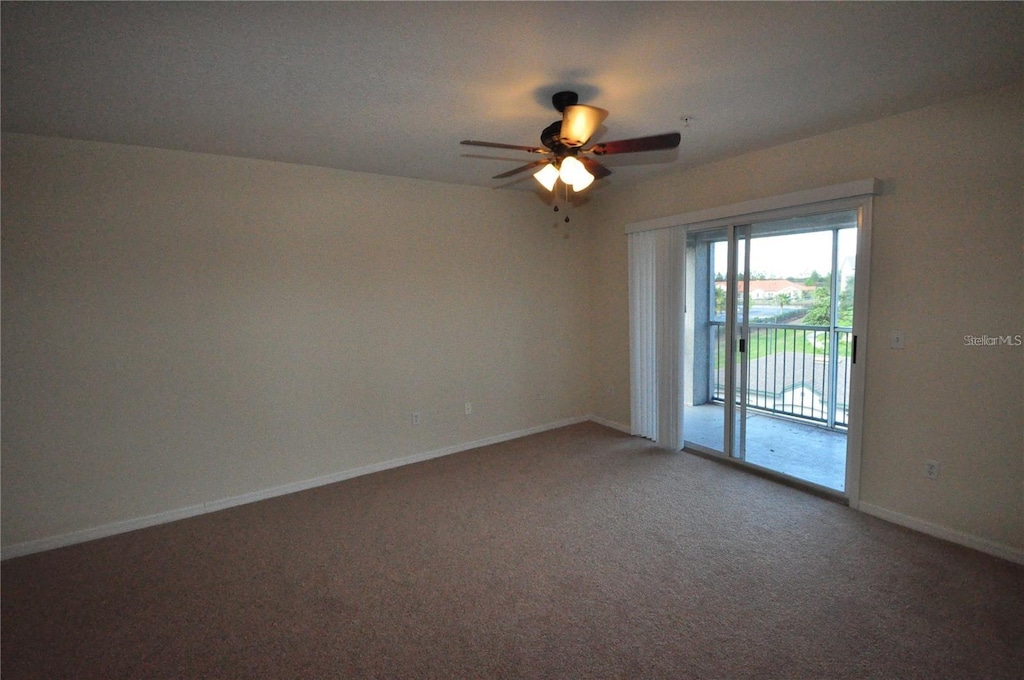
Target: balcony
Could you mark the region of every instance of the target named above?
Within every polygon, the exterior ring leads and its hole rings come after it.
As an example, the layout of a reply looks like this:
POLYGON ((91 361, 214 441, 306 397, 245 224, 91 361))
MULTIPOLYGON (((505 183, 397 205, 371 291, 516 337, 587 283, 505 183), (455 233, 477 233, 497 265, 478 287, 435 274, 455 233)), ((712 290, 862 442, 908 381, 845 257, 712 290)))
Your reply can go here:
MULTIPOLYGON (((846 432, 829 429, 808 420, 790 419, 748 408, 746 428, 747 434, 745 462, 840 492, 845 491, 846 457, 846 432)), ((709 403, 687 408, 684 417, 684 428, 688 444, 697 444, 701 447, 717 451, 723 450, 723 437, 724 405, 720 403, 709 403)))
MULTIPOLYGON (((751 323, 746 345, 747 363, 747 406, 760 412, 792 417, 827 426, 831 429, 844 428, 848 423, 848 400, 850 373, 850 347, 851 329, 760 323, 751 323)), ((709 364, 713 389, 709 401, 725 403, 725 355, 723 322, 711 321, 709 325, 711 354, 709 364)))
MULTIPOLYGON (((751 323, 746 345, 746 462, 842 492, 845 487, 846 428, 849 416, 848 403, 851 360, 851 329, 789 324, 751 323)), ((724 323, 713 321, 708 323, 708 397, 704 403, 687 406, 684 426, 687 441, 717 451, 723 450, 723 438, 726 370, 724 323)), ((737 371, 737 382, 744 376, 743 369, 737 371)))

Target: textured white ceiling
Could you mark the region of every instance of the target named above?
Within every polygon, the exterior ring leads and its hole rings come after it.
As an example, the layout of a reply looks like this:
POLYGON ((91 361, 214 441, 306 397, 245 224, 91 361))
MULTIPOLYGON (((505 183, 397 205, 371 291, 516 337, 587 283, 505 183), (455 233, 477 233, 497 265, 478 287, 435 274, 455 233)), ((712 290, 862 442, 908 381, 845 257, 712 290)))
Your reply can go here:
POLYGON ((460 146, 462 138, 536 146, 542 129, 558 118, 549 96, 560 88, 579 91, 582 102, 610 110, 603 141, 678 130, 684 135, 678 151, 606 157, 614 175, 602 181, 618 184, 863 122, 1024 78, 1024 3, 895 3, 497 2, 71 3, 2 2, 2 122, 3 130, 232 155, 482 186, 528 188, 530 181, 490 180, 491 176, 533 159, 528 154, 460 146))

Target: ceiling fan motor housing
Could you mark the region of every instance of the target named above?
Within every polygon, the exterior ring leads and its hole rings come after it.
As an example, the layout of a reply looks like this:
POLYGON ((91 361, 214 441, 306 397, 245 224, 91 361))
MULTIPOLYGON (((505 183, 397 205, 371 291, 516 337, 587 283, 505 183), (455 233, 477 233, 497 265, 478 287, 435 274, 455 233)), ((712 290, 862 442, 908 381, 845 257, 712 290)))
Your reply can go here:
POLYGON ((552 97, 552 103, 555 109, 560 113, 564 113, 566 107, 578 104, 579 97, 577 93, 572 91, 561 91, 555 93, 552 97))
MULTIPOLYGON (((540 138, 543 145, 553 151, 559 157, 570 154, 570 148, 560 141, 561 131, 563 120, 557 120, 543 130, 540 138)), ((553 94, 552 99, 552 104, 557 111, 564 114, 566 108, 577 104, 579 99, 578 94, 572 91, 560 91, 553 94)))
POLYGON ((557 154, 561 154, 568 151, 568 147, 560 142, 560 137, 562 124, 562 120, 557 120, 543 130, 540 138, 543 145, 557 154))

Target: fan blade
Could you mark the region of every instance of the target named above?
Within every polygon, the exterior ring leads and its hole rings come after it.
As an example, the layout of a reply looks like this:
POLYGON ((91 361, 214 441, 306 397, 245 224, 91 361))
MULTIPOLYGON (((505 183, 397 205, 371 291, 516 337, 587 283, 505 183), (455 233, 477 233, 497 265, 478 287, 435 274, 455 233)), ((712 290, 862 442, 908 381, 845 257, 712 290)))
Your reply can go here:
POLYGON ((548 149, 518 145, 470 140, 464 140, 459 143, 464 145, 479 146, 493 148, 509 149, 525 151, 533 153, 549 153, 548 149))
POLYGON ((600 179, 606 177, 613 172, 592 158, 584 157, 578 157, 578 159, 584 166, 594 177, 596 179, 600 179))
POLYGON ((607 116, 609 112, 596 107, 584 105, 572 105, 565 108, 559 139, 562 144, 568 147, 579 147, 586 143, 597 130, 601 123, 607 116))
POLYGON ((545 164, 550 163, 546 158, 541 160, 538 160, 503 173, 496 175, 491 179, 501 179, 506 178, 545 164))
POLYGON ((587 150, 596 155, 602 155, 671 149, 679 146, 682 136, 677 132, 658 135, 600 143, 587 150))

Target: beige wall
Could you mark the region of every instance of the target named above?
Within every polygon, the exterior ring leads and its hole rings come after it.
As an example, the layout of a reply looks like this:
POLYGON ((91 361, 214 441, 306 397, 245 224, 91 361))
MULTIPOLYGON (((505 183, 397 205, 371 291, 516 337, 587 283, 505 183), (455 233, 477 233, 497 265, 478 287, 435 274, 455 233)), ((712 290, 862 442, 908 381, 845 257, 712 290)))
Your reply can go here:
POLYGON ((586 415, 588 366, 585 241, 565 236, 549 209, 529 193, 478 189, 258 161, 18 135, 3 135, 2 305, 3 346, 2 537, 6 547, 223 499, 586 415), (420 427, 409 423, 414 409, 423 412, 420 427))
POLYGON ((533 194, 470 188, 265 162, 16 135, 3 135, 2 229, 2 545, 46 539, 502 435, 586 414, 624 425, 630 421, 625 223, 869 177, 882 179, 885 191, 875 202, 861 498, 864 506, 1021 552, 1024 541, 1024 347, 964 347, 964 334, 1024 334, 1024 211, 1022 207, 1022 85, 746 155, 629 188, 597 187, 573 216, 572 235, 533 194), (943 462, 942 477, 929 482, 921 472, 926 458, 943 462), (887 349, 891 329, 906 331, 906 350, 887 349), (408 422, 412 410, 422 411, 423 425, 408 422), (463 402, 473 401, 475 414, 464 416, 463 402))
MULTIPOLYGON (((1021 551, 1024 540, 1024 347, 965 347, 963 336, 1024 334, 1024 105, 1024 87, 1020 85, 726 160, 624 190, 594 193, 594 209, 601 214, 594 235, 592 394, 595 414, 616 422, 629 423, 628 315, 625 223, 871 177, 883 180, 883 194, 875 200, 860 501, 868 508, 1021 551), (934 482, 923 477, 924 460, 940 460, 942 475, 934 482), (888 335, 894 328, 906 332, 905 350, 888 349, 888 335)), ((679 153, 686 154, 686 136, 679 153)))

